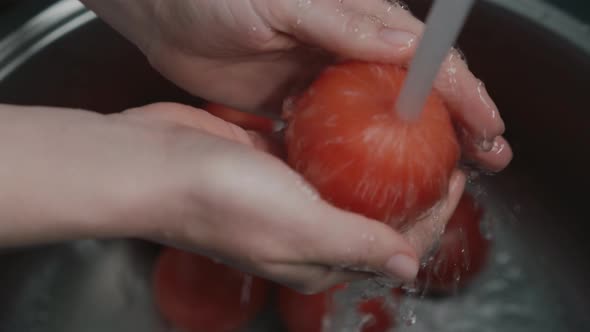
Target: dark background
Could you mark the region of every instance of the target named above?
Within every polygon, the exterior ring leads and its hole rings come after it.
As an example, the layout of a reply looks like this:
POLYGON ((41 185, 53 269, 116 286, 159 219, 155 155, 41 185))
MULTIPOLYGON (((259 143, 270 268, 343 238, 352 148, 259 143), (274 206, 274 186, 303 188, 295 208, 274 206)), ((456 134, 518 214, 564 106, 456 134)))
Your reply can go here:
POLYGON ((587 23, 590 23, 590 1, 586 0, 546 0, 546 1, 560 8, 561 8, 569 13, 573 16, 578 18, 587 23))

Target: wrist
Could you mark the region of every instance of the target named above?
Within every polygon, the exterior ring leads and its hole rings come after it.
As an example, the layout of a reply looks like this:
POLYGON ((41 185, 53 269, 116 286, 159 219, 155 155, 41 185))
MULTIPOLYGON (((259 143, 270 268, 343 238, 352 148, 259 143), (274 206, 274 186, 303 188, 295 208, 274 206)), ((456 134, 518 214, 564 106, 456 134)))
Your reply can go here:
POLYGON ((115 195, 118 199, 111 199, 108 204, 111 215, 105 218, 111 232, 118 236, 134 237, 157 242, 179 245, 186 243, 193 247, 203 240, 203 227, 200 223, 205 212, 203 195, 207 196, 207 184, 215 153, 207 142, 207 136, 193 129, 159 117, 151 118, 146 106, 129 112, 106 116, 113 122, 122 127, 121 131, 126 137, 125 141, 138 141, 132 148, 136 157, 135 161, 123 163, 121 169, 125 176, 114 180, 116 184, 110 196, 115 195))

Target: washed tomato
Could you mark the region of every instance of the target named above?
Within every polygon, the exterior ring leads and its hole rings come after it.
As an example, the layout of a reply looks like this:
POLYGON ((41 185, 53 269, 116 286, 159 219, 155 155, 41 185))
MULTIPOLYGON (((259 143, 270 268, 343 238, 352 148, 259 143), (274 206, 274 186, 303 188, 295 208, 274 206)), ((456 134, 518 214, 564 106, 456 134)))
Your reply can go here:
POLYGON ((399 116, 394 110, 396 99, 406 75, 406 70, 396 65, 378 64, 350 61, 328 67, 285 111, 285 118, 288 122, 286 141, 289 164, 315 186, 324 198, 336 206, 385 222, 398 229, 403 227, 436 204, 447 191, 450 176, 459 158, 459 146, 449 114, 444 103, 435 91, 431 94, 421 115, 414 121, 407 121, 399 116))
POLYGON ((476 276, 484 268, 490 247, 490 242, 483 235, 480 230, 480 223, 483 213, 483 209, 470 194, 464 193, 442 236, 439 249, 431 261, 419 272, 417 280, 421 288, 434 293, 450 293, 464 286, 476 276))
MULTIPOLYGON (((329 327, 324 330, 324 326, 330 326, 330 315, 334 307, 333 300, 333 296, 336 291, 343 287, 337 287, 325 292, 312 295, 305 295, 286 288, 281 288, 279 292, 279 313, 289 332, 320 332, 329 331, 329 327)), ((390 330, 394 324, 394 319, 393 312, 389 311, 382 298, 372 298, 360 302, 354 309, 366 320, 359 332, 385 332, 390 330)))
POLYGON ((284 287, 281 287, 279 291, 279 313, 289 332, 322 332, 325 320, 329 319, 328 315, 331 305, 333 290, 321 293, 310 295, 305 295, 284 287))
POLYGON ((269 283, 264 280, 250 276, 221 264, 216 263, 205 257, 172 248, 165 248, 157 260, 154 272, 154 284, 156 303, 161 314, 174 326, 182 331, 191 332, 227 332, 234 331, 244 326, 258 314, 267 301, 269 290, 269 283))
POLYGON ((395 298, 393 299, 399 300, 399 299, 404 293, 402 288, 400 287, 396 287, 398 288, 392 288, 391 291, 391 295, 395 298))
POLYGON ((217 103, 209 103, 205 108, 206 111, 213 115, 243 128, 244 129, 257 131, 265 133, 271 133, 274 129, 274 121, 269 118, 254 114, 240 111, 234 109, 217 103))

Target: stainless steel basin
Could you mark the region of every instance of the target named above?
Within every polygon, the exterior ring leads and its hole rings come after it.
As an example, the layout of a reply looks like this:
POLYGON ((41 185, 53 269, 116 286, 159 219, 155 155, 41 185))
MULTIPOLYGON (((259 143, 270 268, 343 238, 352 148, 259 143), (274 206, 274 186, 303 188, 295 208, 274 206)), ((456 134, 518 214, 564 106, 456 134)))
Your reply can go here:
MULTIPOLYGON (((590 179, 590 29, 536 1, 495 0, 479 3, 461 38, 460 44, 473 71, 484 80, 500 108, 507 123, 507 136, 514 145, 515 159, 509 169, 500 175, 478 177, 469 186, 487 205, 487 219, 491 234, 496 240, 492 257, 484 274, 464 293, 446 299, 409 299, 403 304, 402 315, 407 321, 417 320, 412 326, 400 325, 399 331, 514 331, 559 332, 590 331, 590 320, 586 309, 590 307, 590 252, 588 207, 590 179)), ((71 243, 4 251, 0 257, 0 331, 165 331, 169 329, 155 310, 150 291, 150 268, 158 246, 140 241, 97 241, 89 239, 71 243)), ((200 100, 184 93, 160 77, 134 48, 74 1, 63 0, 0 42, 0 103, 37 104, 85 108, 106 113, 157 101, 175 101, 198 105, 200 100)), ((249 329, 253 331, 281 331, 272 307, 249 329)), ((415 1, 415 12, 423 17, 426 7, 424 1, 415 1)))

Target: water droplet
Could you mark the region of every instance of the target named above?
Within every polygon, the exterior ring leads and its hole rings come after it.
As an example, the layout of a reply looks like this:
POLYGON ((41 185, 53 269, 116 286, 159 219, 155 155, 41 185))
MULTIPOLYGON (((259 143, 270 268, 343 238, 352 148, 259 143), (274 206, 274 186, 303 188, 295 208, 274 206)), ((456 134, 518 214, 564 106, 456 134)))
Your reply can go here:
POLYGON ((311 201, 318 201, 320 198, 320 194, 299 175, 293 171, 292 170, 292 174, 296 177, 295 183, 296 187, 300 189, 311 201))
POLYGON ((400 9, 408 11, 409 9, 409 5, 404 1, 399 0, 397 1, 396 2, 399 9, 400 7, 400 9))
POLYGON ((402 314, 402 319, 407 326, 411 326, 416 324, 417 318, 417 316, 414 309, 412 308, 411 308, 406 311, 406 312, 402 314))
POLYGON ((406 11, 410 10, 409 9, 409 7, 404 1, 398 0, 388 0, 388 1, 391 5, 388 7, 387 12, 389 13, 393 11, 395 9, 400 9, 406 11))
POLYGON ((496 141, 494 141, 493 146, 491 150, 492 153, 498 154, 502 153, 506 146, 504 143, 500 143, 496 141))
POLYGON ((311 5, 312 4, 312 0, 298 0, 297 2, 297 6, 302 9, 308 9, 311 5))

